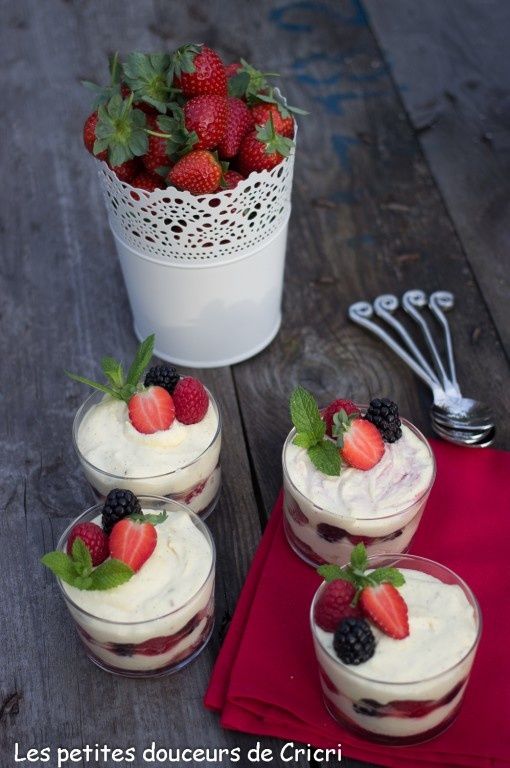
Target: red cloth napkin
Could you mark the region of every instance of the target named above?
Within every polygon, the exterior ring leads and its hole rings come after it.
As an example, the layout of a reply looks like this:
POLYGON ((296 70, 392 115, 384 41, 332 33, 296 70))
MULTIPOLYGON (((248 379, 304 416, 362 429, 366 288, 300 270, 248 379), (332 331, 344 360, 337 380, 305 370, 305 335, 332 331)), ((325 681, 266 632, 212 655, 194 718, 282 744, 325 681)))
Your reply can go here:
POLYGON ((463 705, 457 720, 444 734, 425 744, 398 748, 375 744, 353 736, 329 717, 323 704, 308 618, 311 600, 321 578, 289 549, 283 529, 281 495, 276 503, 240 597, 232 623, 216 663, 205 699, 205 706, 220 712, 222 727, 311 744, 316 747, 335 748, 342 744, 342 755, 396 768, 423 768, 428 765, 492 768, 510 765, 510 613, 509 594, 510 494, 510 453, 487 449, 468 449, 437 441, 432 444, 438 467, 437 478, 411 551, 449 566, 469 583, 480 603, 484 622, 482 637, 463 705))

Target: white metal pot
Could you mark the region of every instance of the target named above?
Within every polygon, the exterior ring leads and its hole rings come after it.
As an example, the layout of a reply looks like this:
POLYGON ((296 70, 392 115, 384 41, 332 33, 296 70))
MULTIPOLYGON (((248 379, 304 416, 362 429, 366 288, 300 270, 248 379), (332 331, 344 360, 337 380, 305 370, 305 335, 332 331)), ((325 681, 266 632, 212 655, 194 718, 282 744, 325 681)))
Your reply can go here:
POLYGON ((232 364, 249 358, 269 344, 278 331, 281 320, 281 301, 288 222, 290 216, 294 151, 274 169, 252 174, 234 189, 200 197, 170 188, 149 193, 120 182, 105 163, 101 163, 99 172, 113 232, 134 318, 135 333, 140 338, 156 333, 156 354, 163 359, 191 367, 213 367, 232 364))

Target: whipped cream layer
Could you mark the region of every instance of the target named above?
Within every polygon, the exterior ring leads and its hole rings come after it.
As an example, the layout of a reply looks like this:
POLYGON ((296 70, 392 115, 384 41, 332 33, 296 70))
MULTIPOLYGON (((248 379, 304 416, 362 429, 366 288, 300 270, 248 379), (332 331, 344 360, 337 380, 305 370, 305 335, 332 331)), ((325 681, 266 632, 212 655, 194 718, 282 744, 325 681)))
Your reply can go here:
POLYGON ((401 438, 393 444, 385 443, 384 455, 378 464, 370 470, 363 471, 344 465, 339 476, 328 476, 320 472, 309 459, 306 449, 300 448, 289 441, 286 446, 284 460, 289 478, 300 493, 314 504, 331 514, 349 518, 377 519, 403 510, 418 500, 428 489, 432 480, 434 464, 427 444, 403 423, 401 438))
MULTIPOLYGON (((376 641, 375 653, 370 659, 359 665, 345 667, 359 676, 389 683, 408 683, 425 679, 449 670, 465 657, 474 643, 477 633, 475 611, 460 586, 446 584, 426 573, 408 569, 400 569, 407 581, 399 590, 408 606, 410 635, 400 641, 383 633, 370 622, 376 641)), ((318 640, 328 653, 334 657, 340 666, 344 666, 337 658, 333 646, 334 634, 326 632, 316 625, 315 630, 318 640)), ((395 699, 395 687, 391 696, 395 699)))
MULTIPOLYGON (((79 608, 94 615, 88 628, 89 618, 75 612, 75 618, 89 631, 101 627, 101 622, 93 619, 105 619, 112 622, 149 622, 186 606, 185 616, 175 617, 178 624, 184 624, 199 607, 190 605, 191 600, 205 583, 211 568, 213 557, 211 546, 203 534, 194 524, 188 513, 179 510, 169 512, 166 520, 157 526, 157 543, 154 552, 128 582, 108 590, 80 590, 62 582, 63 590, 79 608)), ((123 634, 131 635, 132 630, 119 624, 114 633, 123 641, 123 634)), ((144 509, 144 514, 157 513, 157 510, 144 509)), ((207 603, 209 591, 200 602, 207 603)), ((102 519, 99 515, 93 522, 100 524, 102 519)), ((162 634, 160 626, 154 635, 162 634)), ((168 617, 168 624, 173 624, 172 617, 168 617)), ((108 633, 108 625, 101 628, 108 633)), ((145 633, 149 627, 145 624, 145 633)))
POLYGON ((211 402, 203 420, 195 424, 185 425, 175 420, 169 429, 146 435, 139 432, 133 427, 129 419, 127 404, 106 395, 100 402, 90 408, 78 428, 77 443, 80 453, 95 467, 105 472, 122 477, 142 478, 160 475, 182 468, 194 461, 210 446, 218 427, 218 415, 211 402))

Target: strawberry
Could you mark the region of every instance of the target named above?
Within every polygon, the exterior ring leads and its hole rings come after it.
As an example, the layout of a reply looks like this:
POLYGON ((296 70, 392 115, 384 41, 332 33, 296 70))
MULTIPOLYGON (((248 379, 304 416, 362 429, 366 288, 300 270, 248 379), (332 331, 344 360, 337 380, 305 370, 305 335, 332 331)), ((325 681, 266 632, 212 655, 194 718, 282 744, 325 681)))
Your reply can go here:
MULTIPOLYGON (((164 188, 164 184, 162 178, 157 174, 146 171, 141 171, 132 179, 131 184, 134 187, 150 192, 155 190, 164 188)), ((131 193, 134 198, 139 200, 139 196, 134 197, 136 193, 131 193)))
POLYGON ((195 132, 198 138, 193 146, 193 150, 210 149, 215 149, 225 133, 227 125, 227 114, 228 102, 226 96, 216 95, 200 95, 188 100, 184 107, 184 121, 186 129, 191 133, 195 132))
POLYGON ((170 171, 167 177, 168 182, 179 189, 183 190, 187 190, 192 193, 198 195, 210 193, 216 191, 220 183, 222 172, 221 165, 211 152, 204 150, 194 150, 179 159, 170 171))
POLYGON ((233 97, 229 97, 228 104, 226 127, 225 131, 221 140, 218 144, 218 150, 219 156, 223 159, 230 159, 237 155, 243 138, 254 125, 251 113, 245 102, 240 99, 233 97))
POLYGON ((140 109, 146 112, 148 106, 154 108, 149 113, 156 111, 166 113, 167 106, 171 99, 171 89, 167 81, 168 70, 170 63, 170 55, 166 53, 145 54, 140 52, 132 52, 128 56, 126 61, 123 65, 124 94, 127 88, 132 92, 133 100, 140 109))
POLYGON ((98 109, 98 119, 95 131, 97 137, 94 148, 100 152, 104 150, 108 151, 108 159, 110 167, 117 167, 136 157, 144 155, 147 150, 148 140, 145 128, 146 124, 146 116, 141 110, 132 108, 132 95, 124 100, 119 92, 112 96, 106 104, 101 104, 98 109))
POLYGON ((254 171, 270 170, 275 167, 288 155, 293 144, 291 140, 276 133, 271 119, 263 126, 257 126, 255 130, 248 133, 242 141, 238 157, 238 164, 239 170, 243 175, 247 176, 254 171))
POLYGON ((169 428, 175 419, 175 406, 171 395, 164 388, 157 386, 152 386, 145 390, 134 394, 129 400, 128 405, 129 418, 134 428, 139 432, 146 434, 151 434, 161 430, 165 430, 169 428))
POLYGON ((237 186, 240 181, 244 180, 244 178, 241 174, 234 170, 226 170, 223 175, 223 181, 226 186, 225 187, 221 187, 216 191, 220 191, 222 188, 233 189, 237 186))
POLYGON ((78 538, 82 540, 91 555, 92 563, 94 567, 99 565, 109 557, 109 551, 108 538, 100 526, 91 522, 83 522, 76 525, 72 528, 67 541, 67 553, 71 556, 74 541, 78 538))
POLYGON ((240 61, 238 62, 234 62, 225 66, 225 72, 227 79, 235 75, 242 67, 242 65, 240 61))
POLYGON ((381 435, 377 428, 369 422, 361 418, 355 418, 349 421, 348 426, 343 430, 340 438, 341 442, 340 452, 343 460, 353 467, 362 470, 368 470, 374 467, 381 459, 384 453, 384 443, 381 435))
POLYGON ((140 169, 140 165, 137 158, 133 158, 122 163, 116 166, 108 165, 114 171, 121 182, 130 183, 140 169))
POLYGON ((108 157, 108 152, 104 150, 98 153, 94 153, 94 144, 96 140, 96 134, 95 132, 98 120, 98 114, 96 110, 88 116, 83 127, 83 139, 86 149, 92 154, 100 160, 106 161, 108 157))
POLYGON ((325 408, 322 412, 322 417, 326 425, 326 432, 331 438, 333 435, 333 419, 334 415, 343 409, 348 416, 352 414, 359 414, 360 412, 351 400, 341 399, 336 399, 325 408))
MULTIPOLYGON (((168 139, 161 136, 158 136, 148 133, 148 147, 146 152, 142 159, 146 169, 152 173, 156 173, 157 169, 169 167, 172 165, 170 157, 168 153, 168 139)), ((163 133, 158 123, 158 115, 147 115, 147 127, 149 131, 153 131, 157 133, 163 133)))
POLYGON ((378 568, 371 571, 367 571, 370 564, 364 543, 359 543, 352 550, 349 564, 342 568, 337 565, 327 564, 320 566, 316 571, 329 583, 324 592, 337 580, 341 579, 352 587, 355 593, 353 601, 361 610, 362 614, 369 618, 383 632, 396 639, 402 639, 409 635, 408 609, 404 599, 397 588, 402 586, 405 582, 404 575, 397 569, 391 566, 378 568))
POLYGON ((255 125, 264 125, 272 117, 275 130, 278 134, 292 139, 294 134, 294 119, 290 113, 282 106, 276 103, 259 103, 251 107, 251 113, 255 125))
POLYGON ((111 557, 121 561, 130 567, 133 571, 137 572, 153 553, 157 542, 157 533, 154 525, 148 522, 139 522, 125 517, 113 527, 109 540, 111 557))
POLYGON ((209 398, 206 390, 200 381, 192 377, 184 377, 179 380, 174 390, 173 396, 176 416, 179 422, 189 425, 200 422, 205 416, 207 412, 209 404, 209 398))
POLYGON ((358 606, 351 605, 356 593, 355 587, 349 582, 339 579, 335 579, 327 584, 315 606, 314 617, 317 624, 323 629, 328 632, 334 632, 343 618, 361 616, 361 612, 358 606))
POLYGON ((386 634, 396 639, 403 639, 409 635, 408 611, 407 606, 402 596, 392 583, 384 583, 371 586, 367 586, 361 591, 360 604, 364 614, 386 634))
POLYGON ((209 94, 227 96, 227 78, 224 65, 217 53, 210 48, 204 45, 187 44, 176 50, 173 55, 170 67, 169 78, 173 78, 172 87, 180 89, 185 97, 190 97, 209 94))

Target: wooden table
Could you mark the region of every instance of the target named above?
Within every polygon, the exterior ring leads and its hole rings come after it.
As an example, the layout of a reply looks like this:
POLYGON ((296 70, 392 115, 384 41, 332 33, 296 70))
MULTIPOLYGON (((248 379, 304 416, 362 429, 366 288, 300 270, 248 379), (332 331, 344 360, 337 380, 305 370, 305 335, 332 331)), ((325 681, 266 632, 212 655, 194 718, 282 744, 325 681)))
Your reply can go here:
MULTIPOLYGON (((401 411, 429 434, 429 394, 391 352, 345 318, 351 301, 415 287, 453 289, 458 301, 452 319, 461 382, 468 394, 490 401, 498 417, 498 447, 510 449, 508 380, 510 216, 509 61, 505 53, 509 30, 510 6, 502 0, 412 3, 408 0, 344 0, 181 3, 139 1, 1 0, 2 120, 1 238, 2 454, 0 561, 2 570, 0 700, 0 764, 14 766, 14 742, 21 748, 91 744, 225 747, 254 745, 257 738, 220 730, 217 717, 203 709, 202 697, 228 621, 281 482, 280 450, 289 426, 287 399, 298 381, 313 390, 323 402, 339 394, 363 399, 387 393, 400 403, 401 411), (89 95, 79 84, 80 79, 106 80, 106 55, 114 50, 171 48, 193 39, 208 41, 230 62, 242 56, 268 70, 279 70, 289 102, 308 109, 311 115, 301 120, 284 297, 284 322, 277 340, 253 360, 233 367, 198 372, 220 401, 225 423, 223 462, 225 480, 220 506, 209 522, 218 546, 217 627, 208 648, 186 673, 156 681, 131 681, 107 675, 90 664, 81 651, 53 577, 38 564, 39 557, 53 546, 68 521, 92 501, 71 445, 71 423, 86 391, 63 376, 63 368, 94 375, 105 352, 129 361, 136 347, 129 308, 93 165, 81 146, 81 127, 89 108, 89 95)), ((344 758, 343 766, 361 765, 344 758)))

